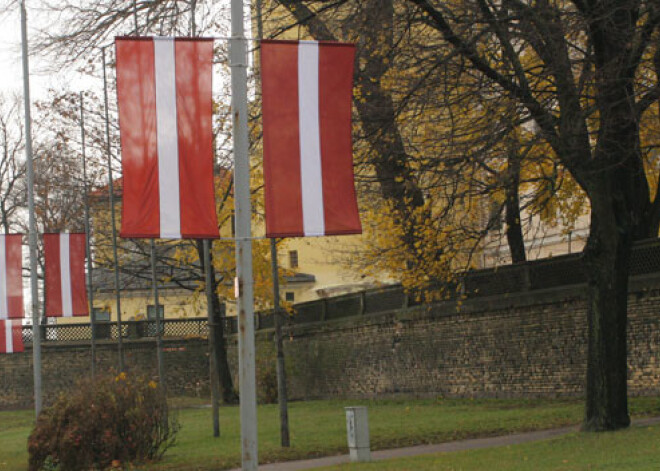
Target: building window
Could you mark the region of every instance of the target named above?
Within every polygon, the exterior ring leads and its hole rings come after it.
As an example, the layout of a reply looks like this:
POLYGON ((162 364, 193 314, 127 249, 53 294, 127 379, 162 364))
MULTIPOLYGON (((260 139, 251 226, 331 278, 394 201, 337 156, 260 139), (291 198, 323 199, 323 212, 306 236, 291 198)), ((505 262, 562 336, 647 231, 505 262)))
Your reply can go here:
POLYGON ((98 322, 109 322, 111 318, 110 315, 110 311, 106 308, 93 307, 93 311, 95 316, 95 321, 98 322))
POLYGON ((298 259, 298 254, 297 250, 291 250, 293 251, 289 251, 289 264, 290 268, 298 268, 299 264, 298 259))
POLYGON ((295 297, 294 292, 286 292, 285 294, 285 298, 287 302, 291 302, 292 304, 295 300, 295 297))
MULTIPOLYGON (((153 305, 148 305, 147 308, 147 316, 148 320, 155 320, 156 318, 155 313, 156 315, 155 306, 153 305)), ((159 305, 159 311, 160 319, 164 319, 164 306, 160 304, 159 305)))

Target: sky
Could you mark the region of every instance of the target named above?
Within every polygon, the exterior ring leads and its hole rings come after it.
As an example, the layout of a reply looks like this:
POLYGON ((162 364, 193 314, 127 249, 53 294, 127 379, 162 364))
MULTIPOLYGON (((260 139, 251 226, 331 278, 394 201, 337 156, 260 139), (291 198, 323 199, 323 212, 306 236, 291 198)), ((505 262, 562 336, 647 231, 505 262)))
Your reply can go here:
MULTIPOLYGON (((17 94, 22 96, 23 90, 23 82, 21 56, 21 48, 20 13, 17 3, 6 13, 0 16, 0 91, 7 94, 17 94)), ((74 84, 79 81, 81 77, 76 77, 72 74, 61 73, 55 74, 47 70, 49 63, 33 55, 30 58, 30 92, 32 101, 45 98, 49 88, 61 88, 63 83, 74 84)), ((30 41, 30 37, 35 38, 36 30, 43 21, 38 11, 29 9, 28 4, 28 44, 30 41)))

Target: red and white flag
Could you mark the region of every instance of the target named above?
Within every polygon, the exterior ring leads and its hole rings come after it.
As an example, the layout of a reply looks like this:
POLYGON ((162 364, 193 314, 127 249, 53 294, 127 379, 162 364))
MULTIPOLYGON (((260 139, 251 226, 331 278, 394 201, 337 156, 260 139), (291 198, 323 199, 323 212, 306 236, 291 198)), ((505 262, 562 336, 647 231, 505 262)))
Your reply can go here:
POLYGON ((21 321, 11 320, 0 320, 0 353, 16 353, 24 351, 24 346, 22 338, 22 326, 21 321))
POLYGON ((89 311, 86 289, 85 276, 85 257, 86 253, 84 233, 44 234, 45 270, 46 309, 46 317, 61 317, 84 316, 88 315, 89 311))
POLYGON ((127 238, 219 238, 216 212, 213 180, 212 79, 213 39, 171 38, 116 38, 117 88, 122 153, 123 193, 121 236, 127 238))
POLYGON ((354 183, 352 160, 351 111, 355 46, 350 44, 310 41, 261 41, 261 60, 263 115, 264 170, 266 205, 266 237, 317 236, 361 233, 354 183))
POLYGON ((11 234, 9 235, 0 235, 0 319, 16 319, 24 317, 23 298, 22 261, 22 235, 18 234, 11 234))

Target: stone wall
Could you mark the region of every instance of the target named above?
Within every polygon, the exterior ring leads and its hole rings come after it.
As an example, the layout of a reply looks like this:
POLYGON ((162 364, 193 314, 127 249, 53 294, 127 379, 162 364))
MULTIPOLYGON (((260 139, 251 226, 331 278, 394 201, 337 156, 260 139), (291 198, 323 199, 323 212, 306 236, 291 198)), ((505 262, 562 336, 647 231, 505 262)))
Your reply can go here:
MULTIPOLYGON (((397 395, 471 397, 573 396, 583 394, 586 368, 586 306, 583 298, 584 286, 575 285, 571 287, 533 291, 465 301, 458 307, 456 301, 330 321, 291 326, 287 329, 285 345, 290 396, 296 400, 335 397, 373 397, 397 395)), ((660 277, 638 277, 631 283, 629 305, 629 384, 631 395, 660 394, 660 277)), ((208 394, 208 347, 205 339, 166 340, 165 359, 169 392, 173 394, 208 394)), ((81 344, 51 344, 44 347, 44 396, 49 397, 70 387, 79 376, 90 374, 89 346, 81 344)), ((30 349, 24 354, 0 355, 0 408, 30 405, 32 380, 30 349)), ((274 349, 271 329, 257 333, 257 362, 260 397, 272 398, 275 378, 274 349)), ((125 343, 128 369, 154 375, 157 369, 154 341, 130 341, 125 343)), ((110 370, 117 362, 116 345, 99 344, 99 370, 110 370)), ((236 366, 236 338, 229 338, 229 355, 234 371, 236 366)))

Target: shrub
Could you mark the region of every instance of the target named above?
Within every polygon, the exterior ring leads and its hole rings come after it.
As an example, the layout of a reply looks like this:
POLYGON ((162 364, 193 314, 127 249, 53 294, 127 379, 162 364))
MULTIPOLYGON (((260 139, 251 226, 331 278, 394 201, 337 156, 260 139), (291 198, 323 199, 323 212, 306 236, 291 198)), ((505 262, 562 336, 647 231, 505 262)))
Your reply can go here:
POLYGON ((179 426, 175 418, 169 416, 166 398, 156 383, 141 377, 130 377, 121 372, 118 376, 98 377, 93 381, 89 379, 81 381, 73 391, 60 395, 54 404, 41 413, 28 440, 29 470, 35 471, 44 469, 66 471, 115 468, 121 464, 133 464, 160 459, 165 451, 173 445, 179 426))

